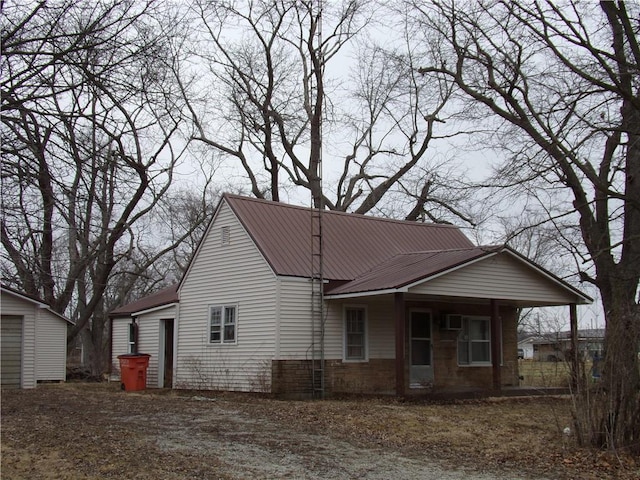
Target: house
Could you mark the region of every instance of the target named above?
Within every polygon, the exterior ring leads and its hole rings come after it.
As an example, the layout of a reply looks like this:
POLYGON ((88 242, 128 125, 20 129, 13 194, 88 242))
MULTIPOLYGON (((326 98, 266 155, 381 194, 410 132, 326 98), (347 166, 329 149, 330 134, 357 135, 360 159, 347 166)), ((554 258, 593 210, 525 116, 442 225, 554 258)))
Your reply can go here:
MULTIPOLYGON (((540 361, 563 361, 569 358, 568 352, 570 352, 572 347, 571 331, 562 331, 539 334, 529 334, 526 338, 522 338, 518 344, 519 348, 526 348, 531 351, 531 356, 524 357, 540 361)), ((578 349, 583 359, 591 359, 595 356, 602 356, 603 352, 604 338, 605 329, 582 329, 577 331, 577 341, 578 349)))
POLYGON ((1 364, 1 380, 2 388, 35 388, 38 382, 51 381, 66 381, 67 328, 71 321, 67 318, 55 312, 43 301, 3 285, 0 291, 1 364))
POLYGON ((569 304, 572 319, 576 322, 576 305, 592 302, 589 297, 506 246, 478 247, 454 226, 401 221, 337 212, 316 210, 274 202, 224 194, 180 284, 112 312, 112 356, 138 351, 152 355, 147 378, 148 386, 269 392, 278 395, 299 396, 345 393, 407 394, 470 389, 497 389, 518 383, 516 308, 569 304))
POLYGON ((533 342, 538 338, 537 334, 530 332, 518 332, 518 351, 520 352, 519 356, 520 358, 529 360, 534 358, 534 351, 533 342))

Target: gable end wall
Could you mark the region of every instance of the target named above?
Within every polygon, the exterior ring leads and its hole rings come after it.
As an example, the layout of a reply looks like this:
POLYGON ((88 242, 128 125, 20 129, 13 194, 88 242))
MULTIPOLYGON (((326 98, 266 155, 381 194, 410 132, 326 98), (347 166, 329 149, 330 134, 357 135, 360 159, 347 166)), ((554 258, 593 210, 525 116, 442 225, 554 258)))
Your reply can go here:
POLYGON ((174 382, 177 388, 193 388, 250 391, 270 391, 271 363, 275 355, 277 287, 277 279, 268 264, 227 204, 223 201, 180 288, 180 296, 178 328, 177 361, 174 382), (237 305, 237 344, 209 344, 209 308, 214 306, 237 305), (225 227, 229 228, 229 245, 222 245, 221 231, 225 227))
POLYGON ((409 293, 452 296, 475 298, 497 298, 507 300, 515 300, 538 301, 559 304, 568 304, 576 301, 576 297, 561 289, 558 285, 524 265, 507 254, 499 254, 477 262, 411 288, 409 293))

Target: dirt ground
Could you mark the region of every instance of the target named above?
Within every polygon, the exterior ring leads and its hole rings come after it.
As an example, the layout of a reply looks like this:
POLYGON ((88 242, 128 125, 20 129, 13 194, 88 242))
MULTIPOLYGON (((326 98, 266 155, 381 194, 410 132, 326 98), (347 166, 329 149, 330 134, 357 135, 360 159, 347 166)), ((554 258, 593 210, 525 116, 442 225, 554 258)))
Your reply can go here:
POLYGON ((607 478, 630 479, 640 477, 640 463, 633 459, 578 448, 562 431, 571 422, 568 398, 523 398, 470 400, 439 404, 368 398, 315 401, 286 401, 248 395, 205 392, 149 390, 140 393, 119 391, 119 384, 68 384, 40 385, 34 390, 3 390, 1 426, 2 479, 91 479, 114 478, 139 479, 276 479, 479 479, 594 479, 607 478))

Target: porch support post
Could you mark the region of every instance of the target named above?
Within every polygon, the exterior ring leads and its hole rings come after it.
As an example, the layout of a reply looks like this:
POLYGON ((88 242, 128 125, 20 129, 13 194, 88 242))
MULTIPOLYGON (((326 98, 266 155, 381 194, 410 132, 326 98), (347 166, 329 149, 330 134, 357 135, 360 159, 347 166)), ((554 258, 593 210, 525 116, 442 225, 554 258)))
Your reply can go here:
POLYGON ((395 352, 396 396, 403 396, 405 393, 405 310, 404 293, 397 291, 394 295, 394 312, 395 334, 395 352))
POLYGON ((579 367, 578 334, 577 308, 577 304, 570 304, 570 322, 571 344, 571 375, 572 387, 576 390, 579 373, 578 369, 579 367))
POLYGON ((492 366, 493 388, 495 390, 501 390, 501 345, 500 341, 501 337, 501 324, 499 314, 499 308, 498 301, 492 298, 490 302, 491 308, 491 350, 492 366))

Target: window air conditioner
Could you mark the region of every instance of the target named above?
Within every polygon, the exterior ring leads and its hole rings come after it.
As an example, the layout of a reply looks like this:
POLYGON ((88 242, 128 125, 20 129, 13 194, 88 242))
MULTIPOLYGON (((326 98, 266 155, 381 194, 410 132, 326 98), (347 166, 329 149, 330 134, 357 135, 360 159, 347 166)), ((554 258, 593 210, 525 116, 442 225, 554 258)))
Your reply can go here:
POLYGON ((462 330, 462 315, 454 314, 450 314, 445 316, 445 330, 462 330))

